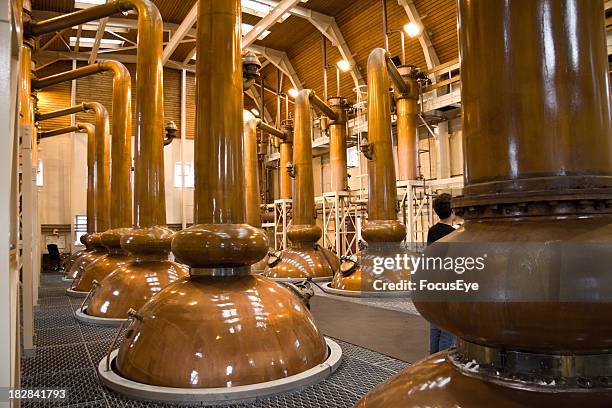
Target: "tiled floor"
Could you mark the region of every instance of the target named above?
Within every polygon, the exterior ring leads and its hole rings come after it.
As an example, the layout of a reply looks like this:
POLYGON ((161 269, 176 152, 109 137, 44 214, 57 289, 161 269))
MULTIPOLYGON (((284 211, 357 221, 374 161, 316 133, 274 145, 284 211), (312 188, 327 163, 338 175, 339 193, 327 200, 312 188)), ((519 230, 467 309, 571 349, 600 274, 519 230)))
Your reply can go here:
MULTIPOLYGON (((73 312, 82 300, 69 298, 63 294, 66 283, 61 281, 60 276, 43 274, 40 293, 40 305, 35 317, 37 350, 35 356, 22 359, 22 388, 47 387, 68 388, 68 399, 63 401, 22 403, 24 407, 64 406, 75 407, 169 407, 173 405, 129 400, 102 387, 98 381, 95 368, 106 353, 114 334, 114 329, 98 328, 82 324, 74 318, 73 312)), ((276 396, 233 406, 238 407, 302 407, 306 408, 323 407, 330 408, 351 407, 372 388, 392 376, 408 364, 397 359, 338 340, 343 350, 343 361, 341 366, 332 376, 320 383, 295 392, 276 396)))

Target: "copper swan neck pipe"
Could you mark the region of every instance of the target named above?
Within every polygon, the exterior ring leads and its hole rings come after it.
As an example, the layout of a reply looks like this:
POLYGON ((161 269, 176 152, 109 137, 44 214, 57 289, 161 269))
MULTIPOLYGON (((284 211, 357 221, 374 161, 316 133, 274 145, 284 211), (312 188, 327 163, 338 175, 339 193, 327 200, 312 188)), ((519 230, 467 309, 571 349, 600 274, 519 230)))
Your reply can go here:
MULTIPOLYGON (((90 200, 88 187, 88 207, 90 202, 94 201, 94 232, 102 232, 110 229, 110 162, 109 149, 110 145, 109 126, 109 119, 108 112, 102 104, 95 102, 86 102, 79 105, 61 109, 44 114, 35 115, 38 121, 42 121, 58 117, 74 114, 80 112, 92 111, 96 115, 94 120, 95 126, 94 149, 93 157, 94 159, 93 169, 93 188, 95 200, 90 200)), ((90 142, 88 137, 88 161, 89 155, 90 142)), ((88 179, 92 174, 88 169, 88 179)))
POLYGON ((39 22, 29 22, 26 28, 26 33, 31 36, 37 36, 71 27, 115 14, 132 10, 138 13, 138 38, 136 78, 137 96, 136 116, 137 120, 135 146, 134 207, 134 226, 143 228, 166 224, 163 158, 163 65, 162 61, 163 23, 159 11, 150 0, 117 0, 111 2, 39 22))
POLYGON ((96 231, 96 226, 95 203, 96 199, 95 194, 95 156, 96 146, 95 142, 96 138, 95 129, 94 125, 87 123, 76 123, 75 125, 51 130, 38 132, 38 138, 42 139, 56 136, 79 131, 84 131, 87 135, 87 198, 86 202, 87 228, 87 232, 91 234, 96 231))
MULTIPOLYGON (((42 78, 32 78, 32 88, 41 89, 60 83, 81 78, 103 72, 111 71, 113 76, 112 115, 113 115, 112 128, 111 194, 113 198, 110 204, 110 228, 130 227, 132 221, 131 184, 130 178, 132 149, 131 138, 131 123, 132 119, 131 102, 131 75, 124 65, 116 61, 104 61, 42 78)), ((42 136, 39 132, 40 137, 50 137, 46 133, 42 136)))
MULTIPOLYGON (((387 51, 381 48, 376 48, 370 54, 368 60, 368 135, 372 158, 368 163, 368 172, 369 176, 368 185, 369 198, 368 203, 368 222, 364 229, 364 238, 368 241, 401 241, 405 236, 405 227, 397 221, 396 203, 397 195, 395 168, 392 151, 391 110, 389 92, 389 74, 388 55, 387 51)), ((399 84, 395 84, 399 89, 399 84)))

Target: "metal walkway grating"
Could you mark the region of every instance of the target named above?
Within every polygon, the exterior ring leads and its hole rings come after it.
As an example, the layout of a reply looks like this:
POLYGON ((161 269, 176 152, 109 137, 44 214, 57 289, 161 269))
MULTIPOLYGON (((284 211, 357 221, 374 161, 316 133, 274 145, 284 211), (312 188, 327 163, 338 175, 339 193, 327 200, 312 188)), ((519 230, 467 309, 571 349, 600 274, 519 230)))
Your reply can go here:
MULTIPOLYGON (((77 309, 82 300, 69 298, 63 293, 68 282, 62 282, 59 275, 44 274, 41 280, 40 305, 35 315, 36 333, 35 343, 37 347, 35 356, 22 359, 22 388, 48 387, 68 389, 68 399, 63 401, 33 402, 22 401, 22 407, 49 407, 56 406, 102 408, 170 408, 178 405, 130 400, 105 388, 99 383, 95 369, 98 363, 105 355, 116 329, 100 328, 83 324, 74 319, 73 310, 77 309)), ((343 350, 343 363, 331 377, 320 383, 292 393, 283 394, 246 403, 224 406, 240 408, 340 408, 351 407, 372 388, 407 366, 405 362, 336 339, 343 350)), ((186 407, 200 406, 191 404, 186 407)))

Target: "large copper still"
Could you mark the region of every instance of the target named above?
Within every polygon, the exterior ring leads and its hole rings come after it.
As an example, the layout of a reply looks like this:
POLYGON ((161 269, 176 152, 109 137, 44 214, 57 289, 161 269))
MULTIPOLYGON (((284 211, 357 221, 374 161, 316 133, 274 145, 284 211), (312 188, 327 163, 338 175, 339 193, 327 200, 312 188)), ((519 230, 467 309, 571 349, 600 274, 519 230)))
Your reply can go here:
MULTIPOLYGON (((36 121, 41 121, 82 112, 92 111, 95 115, 94 126, 84 124, 79 127, 75 127, 75 130, 84 130, 88 133, 87 148, 88 182, 87 187, 87 212, 88 234, 84 239, 86 246, 92 249, 74 261, 67 273, 67 277, 75 279, 81 274, 86 267, 107 254, 107 250, 102 243, 100 233, 108 229, 110 214, 108 210, 110 191, 109 179, 110 175, 110 159, 108 154, 109 146, 109 119, 107 109, 98 102, 86 102, 74 106, 36 115, 36 121), (93 138, 89 133, 94 131, 93 138)), ((47 137, 51 135, 47 133, 47 137)))
MULTIPOLYGON (((469 257, 490 253, 484 269, 462 277, 480 283, 481 289, 468 298, 456 299, 452 296, 431 297, 427 292, 415 292, 415 304, 424 318, 458 336, 457 346, 449 352, 441 352, 414 365, 361 399, 359 407, 483 406, 508 407, 609 407, 612 395, 609 379, 612 375, 612 339, 610 257, 612 230, 612 168, 611 109, 603 9, 600 2, 573 0, 504 1, 459 0, 459 14, 465 171, 466 189, 454 205, 465 210, 465 225, 426 251, 427 256, 469 257)), ((450 282, 458 278, 454 272, 434 271, 440 282, 450 282)))
POLYGON ((200 0, 198 7, 196 80, 197 90, 195 156, 196 174, 194 226, 178 232, 171 243, 176 258, 190 266, 190 277, 166 287, 137 312, 119 350, 116 364, 117 372, 131 381, 165 387, 200 388, 222 387, 227 388, 279 379, 301 372, 322 362, 326 354, 325 342, 306 307, 286 288, 261 276, 250 274, 250 265, 263 257, 267 249, 267 238, 261 230, 245 223, 245 206, 243 198, 244 172, 242 168, 242 87, 240 19, 240 1, 200 0))
POLYGON ((110 202, 110 230, 103 232, 100 237, 103 245, 107 248, 108 254, 104 255, 82 269, 73 286, 74 291, 86 293, 90 291, 94 282, 99 282, 110 273, 130 260, 130 255, 120 247, 121 230, 131 225, 132 211, 130 203, 131 199, 131 184, 130 179, 131 159, 131 77, 128 70, 123 64, 113 61, 104 61, 32 81, 33 88, 40 89, 59 83, 103 72, 109 71, 113 73, 113 97, 112 145, 111 160, 112 166, 110 190, 110 194, 113 198, 110 202))
MULTIPOLYGON (((385 269, 380 275, 374 272, 374 259, 382 257, 396 258, 394 256, 407 254, 400 244, 406 235, 405 227, 397 218, 397 196, 395 172, 392 149, 391 128, 391 112, 389 90, 391 82, 389 78, 393 79, 393 84, 400 94, 406 94, 410 91, 387 53, 384 49, 374 49, 368 59, 368 145, 361 145, 368 160, 368 193, 368 219, 361 234, 369 246, 359 252, 356 257, 344 261, 339 272, 335 274, 329 287, 339 294, 352 296, 374 294, 380 288, 375 282, 401 283, 410 279, 410 269, 385 269)), ((397 291, 392 293, 402 295, 406 291, 397 291)))
POLYGON ((291 242, 290 247, 284 250, 279 254, 270 257, 264 275, 270 278, 285 280, 303 279, 307 278, 320 279, 330 279, 339 267, 339 261, 336 255, 330 251, 317 244, 322 234, 321 228, 315 222, 315 207, 312 157, 311 100, 321 109, 327 111, 328 116, 335 116, 335 112, 316 96, 312 90, 301 90, 295 99, 293 164, 290 168, 290 172, 295 178, 295 188, 293 193, 292 224, 288 227, 287 236, 291 242))

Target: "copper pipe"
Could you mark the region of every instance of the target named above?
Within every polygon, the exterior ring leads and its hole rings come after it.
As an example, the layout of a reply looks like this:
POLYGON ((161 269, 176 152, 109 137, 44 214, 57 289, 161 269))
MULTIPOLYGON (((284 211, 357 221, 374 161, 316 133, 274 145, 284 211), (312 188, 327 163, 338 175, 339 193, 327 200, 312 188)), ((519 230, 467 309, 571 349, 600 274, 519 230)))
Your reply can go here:
POLYGON ((136 76, 137 84, 137 104, 136 108, 137 126, 135 145, 136 149, 134 160, 135 164, 134 187, 134 225, 138 227, 149 227, 166 224, 163 160, 163 92, 162 35, 163 25, 160 13, 153 3, 148 0, 118 0, 39 22, 31 22, 25 31, 31 36, 37 36, 71 27, 115 14, 132 10, 138 13, 138 43, 136 76))
POLYGON ((94 165, 95 172, 94 187, 95 204, 94 229, 95 232, 102 232, 110 229, 110 161, 109 150, 110 144, 108 111, 102 104, 95 102, 86 102, 79 105, 61 109, 44 114, 40 114, 36 115, 36 120, 41 121, 82 112, 92 111, 95 115, 95 142, 94 165))
POLYGON ((131 186, 130 178, 132 149, 131 140, 131 75, 124 65, 116 61, 103 61, 97 63, 38 79, 32 79, 32 86, 37 89, 42 89, 60 83, 81 78, 103 72, 111 71, 113 75, 113 83, 112 112, 113 116, 112 129, 112 165, 111 194, 113 198, 110 205, 110 228, 129 227, 132 221, 131 186))
POLYGON ((38 134, 38 139, 43 139, 74 132, 76 132, 80 129, 77 125, 73 125, 75 126, 71 126, 62 128, 55 129, 48 131, 39 131, 38 134))
POLYGON ((244 139, 243 156, 245 179, 245 192, 244 196, 246 209, 246 223, 257 228, 261 228, 260 193, 259 185, 258 168, 257 143, 257 127, 259 123, 263 123, 258 119, 251 119, 244 124, 244 139))
MULTIPOLYGON (((332 108, 327 105, 325 101, 324 101, 316 95, 314 91, 311 90, 309 98, 310 102, 312 102, 312 105, 322 112, 326 116, 331 120, 335 121, 338 120, 338 116, 336 112, 332 108)), ((296 110, 297 112, 297 107, 296 110)))
POLYGON ((290 136, 285 132, 274 127, 269 125, 261 120, 260 119, 258 123, 257 121, 257 125, 262 131, 267 133, 278 138, 283 141, 287 140, 290 136))

